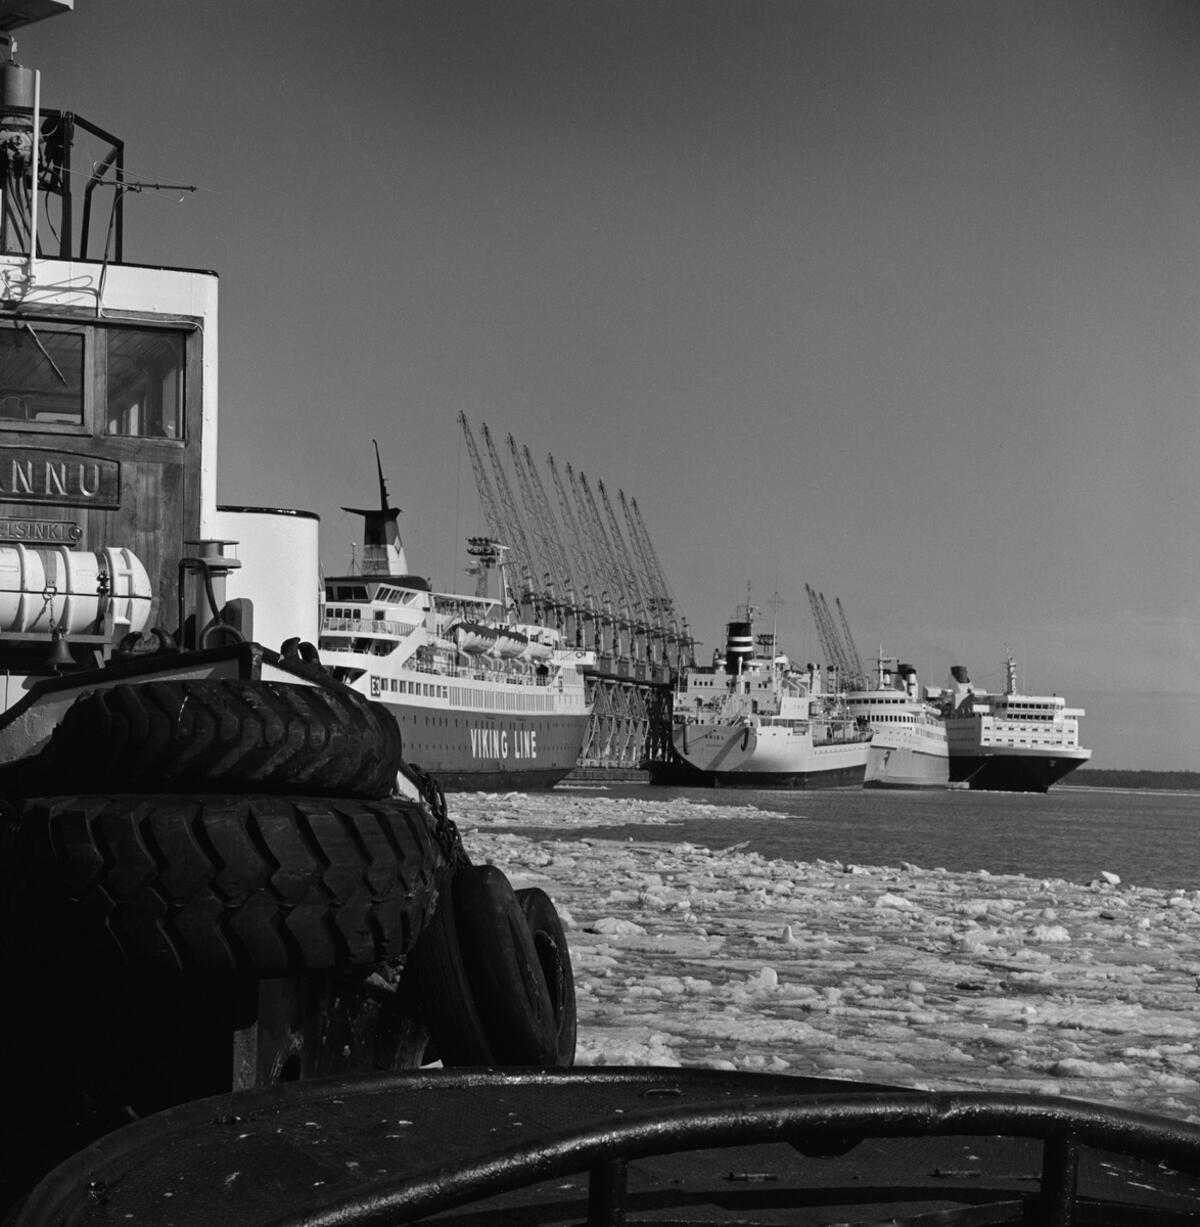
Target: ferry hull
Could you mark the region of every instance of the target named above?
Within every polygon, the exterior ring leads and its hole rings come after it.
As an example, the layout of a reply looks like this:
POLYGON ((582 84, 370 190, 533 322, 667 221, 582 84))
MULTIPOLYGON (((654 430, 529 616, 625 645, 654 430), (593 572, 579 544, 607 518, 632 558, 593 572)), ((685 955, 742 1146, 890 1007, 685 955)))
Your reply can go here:
POLYGON ((881 745, 873 742, 868 759, 863 784, 866 788, 915 789, 945 789, 951 781, 950 760, 947 754, 938 755, 923 751, 914 746, 898 745, 881 745))
POLYGON ((972 790, 1044 793, 1054 784, 1088 760, 1090 753, 1086 751, 1075 755, 1060 753, 1041 755, 1027 752, 1019 754, 952 754, 950 761, 950 785, 964 786, 972 790))
POLYGON ((508 714, 500 716, 384 702, 401 730, 405 759, 433 775, 446 791, 523 791, 550 789, 575 768, 589 718, 587 714, 508 714))

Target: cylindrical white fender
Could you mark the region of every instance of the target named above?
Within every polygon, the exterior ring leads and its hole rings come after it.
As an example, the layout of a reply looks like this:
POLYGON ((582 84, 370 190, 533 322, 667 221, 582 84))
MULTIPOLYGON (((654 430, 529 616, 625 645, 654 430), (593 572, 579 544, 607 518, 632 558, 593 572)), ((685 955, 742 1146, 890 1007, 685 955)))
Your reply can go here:
POLYGON ((114 643, 126 634, 143 629, 149 619, 152 595, 149 577, 142 562, 125 547, 109 547, 95 552, 74 550, 65 545, 27 546, 15 543, 0 545, 0 631, 39 639, 57 630, 68 636, 101 633, 105 616, 112 613, 114 643))

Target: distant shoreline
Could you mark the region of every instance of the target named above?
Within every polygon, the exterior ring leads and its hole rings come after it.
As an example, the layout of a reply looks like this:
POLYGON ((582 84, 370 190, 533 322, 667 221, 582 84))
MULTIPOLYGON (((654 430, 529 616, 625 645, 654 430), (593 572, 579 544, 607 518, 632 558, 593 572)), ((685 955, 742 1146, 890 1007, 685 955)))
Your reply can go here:
POLYGON ((1200 771, 1153 771, 1093 769, 1081 768, 1071 773, 1068 778, 1069 784, 1064 784, 1059 787, 1086 787, 1134 790, 1138 791, 1151 790, 1178 792, 1200 792, 1200 771))

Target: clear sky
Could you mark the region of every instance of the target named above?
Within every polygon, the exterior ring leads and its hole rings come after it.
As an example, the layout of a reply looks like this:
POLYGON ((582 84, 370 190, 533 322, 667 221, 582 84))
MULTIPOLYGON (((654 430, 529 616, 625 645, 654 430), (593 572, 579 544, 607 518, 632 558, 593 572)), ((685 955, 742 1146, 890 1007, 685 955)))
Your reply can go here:
POLYGON ((339 0, 76 0, 76 11, 22 31, 19 61, 42 70, 44 105, 72 109, 125 139, 131 177, 197 184, 196 194, 146 193, 126 199, 126 258, 221 273, 221 501, 317 511, 327 569, 344 568, 359 524, 338 509, 372 496, 378 437, 413 565, 443 587, 467 583, 456 541, 482 527, 456 414, 636 497, 680 606, 707 654, 747 592, 769 619, 775 593, 782 647, 804 660, 818 653, 803 585, 841 599, 863 655, 900 654, 935 684, 958 662, 983 686, 999 687, 1006 648, 1017 656, 1023 687, 1080 702, 1096 767, 1200 768, 1200 3, 1006 0, 605 0, 339 0))

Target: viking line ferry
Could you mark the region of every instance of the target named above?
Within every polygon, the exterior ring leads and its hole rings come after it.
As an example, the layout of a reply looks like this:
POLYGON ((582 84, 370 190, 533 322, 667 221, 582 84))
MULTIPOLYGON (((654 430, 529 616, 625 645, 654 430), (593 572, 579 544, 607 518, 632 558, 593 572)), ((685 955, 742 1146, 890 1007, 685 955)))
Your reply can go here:
MULTIPOLYGON (((434 774, 443 788, 454 790, 550 788, 576 765, 590 716, 582 668, 594 662, 594 653, 570 649, 556 628, 510 620, 502 582, 500 596, 436 593, 427 579, 410 573, 398 526, 399 508, 390 506, 377 449, 380 503, 379 509, 345 508, 365 519, 362 564, 358 572, 331 578, 325 582, 319 649, 321 662, 342 682, 386 706, 400 726, 407 759, 434 774)), ((493 556, 479 564, 485 587, 493 556)))

